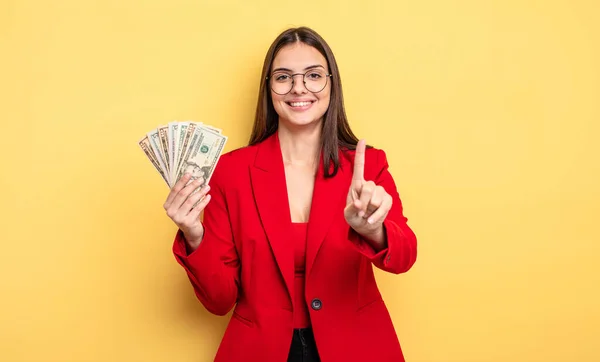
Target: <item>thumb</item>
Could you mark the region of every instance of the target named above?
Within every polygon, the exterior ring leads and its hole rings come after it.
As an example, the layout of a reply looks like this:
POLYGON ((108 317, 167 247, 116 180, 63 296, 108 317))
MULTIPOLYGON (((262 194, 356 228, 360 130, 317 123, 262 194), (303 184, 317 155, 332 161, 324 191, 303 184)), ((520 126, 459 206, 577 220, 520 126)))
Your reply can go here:
POLYGON ((352 212, 356 214, 360 211, 360 206, 361 206, 359 194, 355 189, 354 185, 351 185, 351 186, 349 190, 347 200, 347 204, 345 208, 345 212, 352 212))

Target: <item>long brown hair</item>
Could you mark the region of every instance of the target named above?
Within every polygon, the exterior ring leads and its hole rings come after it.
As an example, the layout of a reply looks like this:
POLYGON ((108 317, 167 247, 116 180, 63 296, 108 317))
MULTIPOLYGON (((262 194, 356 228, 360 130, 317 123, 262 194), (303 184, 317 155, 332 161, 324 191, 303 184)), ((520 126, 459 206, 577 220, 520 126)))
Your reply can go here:
POLYGON ((264 61, 261 78, 258 101, 252 133, 248 145, 254 145, 261 142, 276 132, 278 127, 278 115, 274 109, 267 77, 270 72, 275 56, 282 47, 298 42, 314 47, 326 58, 329 68, 331 83, 330 103, 324 117, 322 124, 321 147, 323 154, 324 170, 325 177, 333 177, 337 172, 340 164, 339 155, 339 149, 355 149, 358 140, 351 130, 345 113, 340 75, 333 52, 323 38, 313 30, 307 27, 301 27, 287 29, 277 37, 269 48, 264 61))

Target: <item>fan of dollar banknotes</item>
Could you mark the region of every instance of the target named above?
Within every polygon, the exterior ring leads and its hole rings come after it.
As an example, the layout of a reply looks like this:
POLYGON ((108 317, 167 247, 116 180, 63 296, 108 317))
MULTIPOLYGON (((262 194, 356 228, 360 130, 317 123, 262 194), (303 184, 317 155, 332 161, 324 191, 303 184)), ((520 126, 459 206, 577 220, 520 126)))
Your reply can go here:
POLYGON ((191 173, 191 181, 201 177, 204 181, 201 186, 207 185, 223 151, 227 138, 220 129, 198 122, 187 121, 183 122, 173 121, 149 132, 137 143, 171 189, 185 173, 191 173))

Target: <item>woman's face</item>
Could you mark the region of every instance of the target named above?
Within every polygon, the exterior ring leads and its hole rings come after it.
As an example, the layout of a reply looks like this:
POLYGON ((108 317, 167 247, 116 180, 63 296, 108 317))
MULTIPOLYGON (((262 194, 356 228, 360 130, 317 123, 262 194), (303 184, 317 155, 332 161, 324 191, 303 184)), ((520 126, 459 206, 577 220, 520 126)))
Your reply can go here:
POLYGON ((298 42, 286 46, 280 49, 273 62, 271 74, 269 76, 270 91, 274 107, 279 117, 279 121, 287 123, 291 126, 304 126, 321 122, 330 102, 331 80, 327 77, 328 71, 328 65, 324 56, 316 49, 303 43, 298 42), (305 86, 304 75, 308 72, 305 86), (286 92, 291 86, 291 90, 286 94, 280 94, 286 92), (289 84, 293 78, 293 86, 289 84))

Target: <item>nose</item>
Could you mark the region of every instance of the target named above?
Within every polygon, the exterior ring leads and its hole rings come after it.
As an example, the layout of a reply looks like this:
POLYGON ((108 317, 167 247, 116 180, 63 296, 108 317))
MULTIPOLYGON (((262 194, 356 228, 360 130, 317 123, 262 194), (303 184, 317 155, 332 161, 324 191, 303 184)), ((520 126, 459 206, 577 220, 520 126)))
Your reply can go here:
POLYGON ((292 76, 293 80, 292 87, 292 93, 298 94, 307 93, 308 91, 305 86, 304 81, 304 74, 296 74, 292 76))

